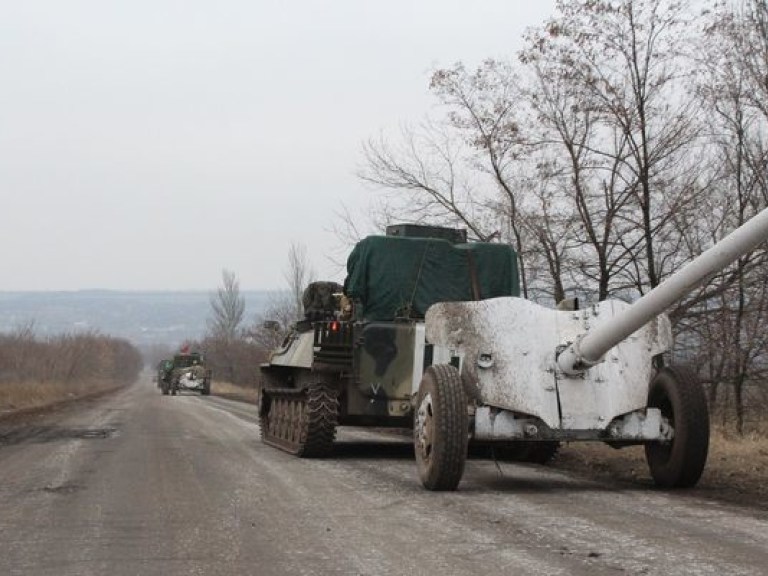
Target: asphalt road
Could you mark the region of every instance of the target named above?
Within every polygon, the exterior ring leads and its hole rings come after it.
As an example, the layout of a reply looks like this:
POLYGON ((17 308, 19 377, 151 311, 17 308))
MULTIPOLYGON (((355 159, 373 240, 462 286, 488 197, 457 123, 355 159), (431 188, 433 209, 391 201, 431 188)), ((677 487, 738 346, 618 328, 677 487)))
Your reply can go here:
POLYGON ((678 574, 746 575, 768 574, 768 514, 716 503, 682 494, 586 481, 538 467, 472 459, 458 493, 429 493, 418 484, 409 442, 364 431, 342 429, 334 459, 303 461, 261 444, 253 407, 213 397, 163 396, 147 381, 119 393, 37 416, 25 424, 0 421, 0 575, 45 575, 252 575, 535 574, 555 575, 678 574))

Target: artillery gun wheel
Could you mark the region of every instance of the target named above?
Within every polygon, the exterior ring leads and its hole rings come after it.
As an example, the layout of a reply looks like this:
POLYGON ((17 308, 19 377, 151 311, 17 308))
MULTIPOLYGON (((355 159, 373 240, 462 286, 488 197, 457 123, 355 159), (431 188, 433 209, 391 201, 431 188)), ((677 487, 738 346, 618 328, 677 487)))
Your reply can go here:
POLYGON ((260 424, 262 441, 277 448, 300 457, 311 458, 324 457, 331 453, 335 436, 338 419, 339 404, 337 390, 323 383, 313 383, 302 389, 284 388, 262 389, 260 404, 260 424))
POLYGON ((645 452, 651 475, 656 485, 666 488, 680 488, 691 487, 697 483, 703 471, 707 458, 709 442, 709 420, 706 399, 701 385, 689 370, 679 367, 665 367, 657 373, 650 385, 648 407, 659 408, 664 416, 668 419, 674 430, 674 439, 670 442, 654 442, 645 444, 645 452))
POLYGON ((450 365, 433 365, 425 371, 418 390, 417 403, 418 408, 414 429, 414 446, 418 472, 422 483, 428 490, 443 491, 451 491, 456 489, 462 477, 466 461, 468 444, 468 427, 467 398, 458 370, 450 365))

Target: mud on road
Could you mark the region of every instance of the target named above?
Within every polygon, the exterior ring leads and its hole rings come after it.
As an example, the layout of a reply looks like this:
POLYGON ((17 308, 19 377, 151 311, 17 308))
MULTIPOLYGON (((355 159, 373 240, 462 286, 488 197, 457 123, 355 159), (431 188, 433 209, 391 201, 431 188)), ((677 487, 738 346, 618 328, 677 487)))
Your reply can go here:
POLYGON ((732 505, 690 493, 681 496, 623 482, 599 481, 551 469, 472 458, 458 493, 431 493, 419 486, 409 440, 362 430, 341 430, 333 458, 311 461, 298 459, 261 444, 253 406, 220 398, 191 395, 164 397, 147 381, 116 394, 42 414, 26 422, 0 422, 0 573, 12 575, 350 574, 359 575, 400 574, 764 574, 768 559, 768 512, 732 505))

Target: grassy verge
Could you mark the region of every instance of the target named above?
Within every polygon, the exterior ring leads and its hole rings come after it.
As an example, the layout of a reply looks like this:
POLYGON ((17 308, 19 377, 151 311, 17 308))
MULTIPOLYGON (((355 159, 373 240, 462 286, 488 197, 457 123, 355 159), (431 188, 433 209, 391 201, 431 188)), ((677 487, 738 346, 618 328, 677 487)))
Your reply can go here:
POLYGON ((107 381, 97 381, 64 384, 56 383, 36 383, 32 382, 16 383, 6 383, 0 384, 0 417, 4 415, 19 411, 40 408, 67 401, 107 391, 116 388, 117 384, 107 381))
MULTIPOLYGON (((768 437, 756 434, 740 438, 729 436, 716 429, 711 436, 708 461, 701 479, 691 493, 742 504, 768 509, 768 437)), ((601 443, 572 443, 564 446, 551 466, 591 477, 610 478, 642 485, 652 485, 642 446, 616 450, 601 443)))
POLYGON ((258 402, 258 391, 253 387, 246 387, 240 386, 226 382, 217 381, 214 379, 211 385, 211 393, 215 395, 234 399, 255 404, 258 402))

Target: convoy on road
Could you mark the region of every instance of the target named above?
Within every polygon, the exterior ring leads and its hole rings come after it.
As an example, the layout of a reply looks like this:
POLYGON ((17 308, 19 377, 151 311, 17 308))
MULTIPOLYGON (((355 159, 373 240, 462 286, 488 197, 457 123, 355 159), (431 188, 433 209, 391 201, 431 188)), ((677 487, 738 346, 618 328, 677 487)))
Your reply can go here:
POLYGON ((519 293, 515 253, 508 245, 467 243, 461 231, 415 226, 391 227, 387 236, 372 236, 358 243, 348 259, 348 276, 344 286, 329 282, 312 282, 304 292, 304 317, 262 368, 262 384, 260 412, 264 442, 304 457, 328 455, 331 450, 337 424, 380 427, 411 427, 413 423, 413 398, 426 364, 459 364, 459 356, 446 349, 436 349, 425 341, 424 313, 431 304, 439 301, 515 295, 519 293))
POLYGON ((665 488, 689 487, 698 482, 706 462, 709 442, 709 419, 702 385, 683 367, 664 365, 662 355, 672 347, 671 324, 663 312, 671 304, 768 237, 768 214, 766 210, 632 305, 617 301, 603 301, 580 310, 575 300, 550 309, 519 297, 516 255, 508 245, 466 242, 464 231, 407 225, 389 227, 386 236, 371 236, 358 243, 348 258, 345 286, 324 282, 310 284, 304 294, 304 316, 263 366, 259 412, 263 442, 299 456, 312 457, 330 455, 337 425, 412 427, 417 466, 422 485, 431 490, 454 490, 460 484, 469 442, 493 445, 523 460, 543 462, 553 455, 561 441, 601 441, 617 448, 642 444, 654 483, 665 488))

